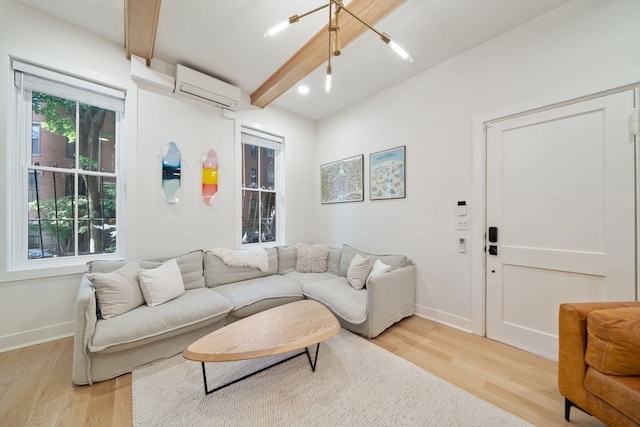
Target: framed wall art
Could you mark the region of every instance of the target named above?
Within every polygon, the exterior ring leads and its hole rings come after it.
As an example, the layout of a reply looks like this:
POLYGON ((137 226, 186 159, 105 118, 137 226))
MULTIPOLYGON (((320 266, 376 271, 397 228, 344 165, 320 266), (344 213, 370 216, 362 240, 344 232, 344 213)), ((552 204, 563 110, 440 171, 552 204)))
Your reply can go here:
POLYGON ((377 200, 405 198, 406 194, 405 177, 405 157, 406 145, 370 154, 370 200, 377 200))
POLYGON ((321 204, 364 201, 364 186, 363 169, 364 157, 363 154, 321 165, 320 169, 321 177, 321 204))

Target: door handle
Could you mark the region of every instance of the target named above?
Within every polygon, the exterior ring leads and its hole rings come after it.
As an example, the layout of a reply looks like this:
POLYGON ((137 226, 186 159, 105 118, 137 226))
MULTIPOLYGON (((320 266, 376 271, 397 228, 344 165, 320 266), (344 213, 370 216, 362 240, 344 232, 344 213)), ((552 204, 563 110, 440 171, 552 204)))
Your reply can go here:
MULTIPOLYGON (((494 226, 492 226, 488 228, 488 241, 491 243, 497 243, 498 241, 498 228, 494 226)), ((498 246, 496 245, 489 245, 488 250, 489 255, 496 256, 498 255, 498 246)))

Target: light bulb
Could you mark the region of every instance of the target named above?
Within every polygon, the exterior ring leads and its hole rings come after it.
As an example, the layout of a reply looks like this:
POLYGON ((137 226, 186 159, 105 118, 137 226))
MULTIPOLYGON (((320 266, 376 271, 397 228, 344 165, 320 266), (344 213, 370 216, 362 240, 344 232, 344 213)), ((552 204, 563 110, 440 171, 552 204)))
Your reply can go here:
POLYGON ((388 43, 391 48, 401 57, 405 60, 409 62, 413 62, 413 58, 401 47, 396 43, 394 41, 390 40, 388 43))
POLYGON ((269 37, 274 35, 285 29, 290 26, 290 21, 288 20, 282 22, 264 33, 264 38, 269 37))
POLYGON ((332 79, 331 72, 331 68, 329 65, 327 68, 327 72, 325 82, 325 92, 328 93, 330 92, 331 88, 331 77, 332 79))

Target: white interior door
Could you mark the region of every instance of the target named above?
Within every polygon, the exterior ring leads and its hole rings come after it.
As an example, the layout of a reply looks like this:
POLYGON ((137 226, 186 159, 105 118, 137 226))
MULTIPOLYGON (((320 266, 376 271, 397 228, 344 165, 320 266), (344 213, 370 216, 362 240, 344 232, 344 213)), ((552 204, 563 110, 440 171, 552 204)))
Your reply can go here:
POLYGON ((497 227, 497 242, 487 241, 486 270, 486 330, 487 336, 553 359, 557 359, 557 314, 561 302, 624 300, 635 300, 635 150, 628 119, 633 115, 634 91, 619 93, 496 123, 487 127, 487 227, 497 227))

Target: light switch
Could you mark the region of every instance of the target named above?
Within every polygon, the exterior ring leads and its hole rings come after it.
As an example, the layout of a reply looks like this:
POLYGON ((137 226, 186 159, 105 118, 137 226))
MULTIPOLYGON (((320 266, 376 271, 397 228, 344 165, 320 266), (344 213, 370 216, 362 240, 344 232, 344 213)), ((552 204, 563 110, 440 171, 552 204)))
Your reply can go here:
POLYGON ((456 229, 459 230, 468 230, 469 228, 468 218, 464 217, 457 217, 456 220, 456 229))

